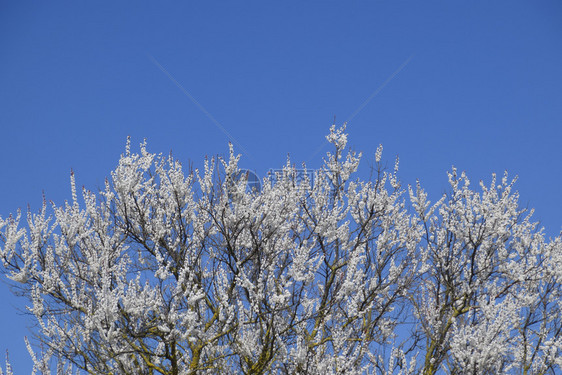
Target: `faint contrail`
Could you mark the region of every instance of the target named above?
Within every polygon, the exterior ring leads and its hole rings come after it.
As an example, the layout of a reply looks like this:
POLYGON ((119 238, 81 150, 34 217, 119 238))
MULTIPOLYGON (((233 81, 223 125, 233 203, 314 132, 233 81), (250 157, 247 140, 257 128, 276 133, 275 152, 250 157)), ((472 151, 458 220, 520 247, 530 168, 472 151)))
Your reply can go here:
POLYGON ((149 59, 179 88, 209 119, 225 134, 232 143, 237 145, 247 156, 253 159, 249 153, 245 149, 210 113, 178 82, 153 56, 148 54, 149 59))
MULTIPOLYGON (((412 54, 374 91, 348 118, 345 122, 346 123, 350 122, 375 96, 379 94, 386 85, 402 70, 411 61, 415 54, 412 54)), ((326 139, 321 145, 308 160, 309 161, 315 157, 326 145, 328 142, 326 139)))
POLYGON ((412 59, 414 55, 412 54, 379 86, 362 104, 358 107, 346 121, 346 122, 350 122, 372 99, 381 92, 384 87, 407 65, 412 59))

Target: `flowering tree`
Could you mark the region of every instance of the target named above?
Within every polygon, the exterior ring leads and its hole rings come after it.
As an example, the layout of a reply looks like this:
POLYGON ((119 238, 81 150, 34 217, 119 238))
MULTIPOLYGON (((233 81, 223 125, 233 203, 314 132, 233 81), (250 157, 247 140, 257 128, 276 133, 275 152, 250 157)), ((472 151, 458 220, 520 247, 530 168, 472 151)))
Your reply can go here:
POLYGON ((39 214, 28 213, 26 226, 20 228, 21 214, 0 219, 0 255, 6 275, 12 280, 15 288, 30 299, 29 309, 38 323, 35 340, 37 354, 28 343, 36 372, 49 373, 55 365, 59 371, 101 374, 355 374, 512 373, 553 373, 561 370, 562 248, 560 237, 549 242, 517 205, 517 197, 506 177, 499 186, 482 187, 482 194, 471 191, 466 176, 450 173, 451 193, 432 205, 421 187, 411 189, 409 206, 397 177, 397 163, 393 172, 384 171, 380 163, 382 147, 376 152, 376 174, 368 181, 353 180, 361 155, 346 151, 347 135, 333 126, 327 137, 335 150, 326 156, 324 166, 314 173, 314 184, 306 178, 299 184, 289 160, 274 185, 264 180, 263 189, 249 191, 231 146, 229 160, 206 160, 203 171, 183 172, 181 164, 172 158, 149 153, 143 143, 138 155, 127 148, 104 190, 97 194, 84 190, 80 200, 71 174, 72 201, 61 207, 44 203, 39 214))
POLYGON ((517 205, 518 194, 512 191, 515 180, 509 182, 506 173, 497 187, 495 174, 489 187, 480 182, 482 194, 469 189, 470 182, 463 172, 460 177, 455 169, 448 175, 452 191, 433 206, 427 201, 427 194, 418 186, 416 193, 410 188, 411 200, 417 215, 418 225, 422 227, 423 235, 418 255, 424 259, 419 282, 412 296, 414 311, 425 340, 423 374, 434 374, 441 368, 450 373, 492 374, 507 373, 539 374, 556 373, 562 369, 562 249, 560 236, 547 244, 542 231, 536 231, 537 224, 530 221, 532 211, 528 214, 517 205))

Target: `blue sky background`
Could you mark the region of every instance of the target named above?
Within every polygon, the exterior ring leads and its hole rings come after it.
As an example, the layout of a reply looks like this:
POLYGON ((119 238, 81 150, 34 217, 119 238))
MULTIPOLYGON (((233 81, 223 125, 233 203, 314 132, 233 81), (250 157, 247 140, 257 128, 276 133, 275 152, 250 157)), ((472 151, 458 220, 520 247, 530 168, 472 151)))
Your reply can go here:
MULTIPOLYGON (((320 167, 326 147, 317 155, 335 115, 339 125, 356 113, 348 124, 349 146, 364 153, 362 174, 366 172, 379 142, 385 147, 384 159, 392 165, 395 155, 400 155, 400 175, 405 185, 419 179, 435 201, 447 186, 446 172, 453 165, 467 171, 475 187, 481 178, 488 182, 492 172, 516 174, 522 205, 536 208, 535 216, 552 236, 562 229, 562 147, 562 3, 557 1, 435 1, 272 2, 268 1, 159 3, 153 2, 0 2, 0 215, 5 217, 19 208, 39 210, 43 190, 48 198, 59 204, 70 198, 69 169, 76 171, 77 183, 93 190, 101 187, 123 151, 127 135, 135 146, 147 137, 150 152, 173 153, 177 159, 200 166, 205 155, 227 154, 229 140, 212 119, 177 86, 181 85, 242 147, 234 146, 242 155, 241 167, 253 169, 260 175, 285 163, 287 152, 298 166, 304 160, 309 168, 320 167)), ((6 284, 0 284, 0 354, 8 348, 16 373, 29 373, 31 368, 23 340, 31 321, 15 312, 24 302, 13 297, 6 284)))

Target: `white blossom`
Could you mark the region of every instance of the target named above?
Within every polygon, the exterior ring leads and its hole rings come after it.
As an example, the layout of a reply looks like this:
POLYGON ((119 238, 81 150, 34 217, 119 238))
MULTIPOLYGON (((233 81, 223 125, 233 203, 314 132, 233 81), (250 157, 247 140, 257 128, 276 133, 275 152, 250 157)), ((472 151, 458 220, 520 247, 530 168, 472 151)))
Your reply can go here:
POLYGON ((382 145, 375 151, 376 173, 369 182, 355 178, 362 154, 347 150, 345 127, 332 127, 327 138, 333 147, 312 179, 299 184, 289 158, 275 185, 264 180, 260 191, 249 191, 238 167, 240 157, 230 145, 228 158, 206 159, 202 170, 186 171, 173 157, 150 153, 144 141, 138 154, 131 150, 130 141, 102 192, 77 191, 74 173, 70 178, 71 201, 60 206, 44 203, 40 213, 0 218, 0 256, 3 274, 30 300, 28 308, 36 322, 36 340, 27 344, 36 373, 51 373, 272 374, 335 374, 534 373, 561 371, 562 340, 562 238, 547 239, 528 213, 519 207, 513 181, 506 176, 472 191, 468 177, 454 169, 449 173, 450 191, 432 203, 419 182, 405 192, 398 177, 398 158, 392 171, 382 169, 382 145))

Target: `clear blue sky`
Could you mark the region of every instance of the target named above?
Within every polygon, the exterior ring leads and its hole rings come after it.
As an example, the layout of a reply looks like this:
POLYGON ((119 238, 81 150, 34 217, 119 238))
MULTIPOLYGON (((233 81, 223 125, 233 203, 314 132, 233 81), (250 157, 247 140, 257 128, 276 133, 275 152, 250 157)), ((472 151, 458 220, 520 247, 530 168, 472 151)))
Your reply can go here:
MULTIPOLYGON (((348 125, 350 147, 364 152, 363 167, 367 168, 379 142, 385 146, 384 158, 391 164, 396 154, 400 155, 402 181, 412 184, 417 177, 436 200, 446 187, 446 172, 453 164, 469 174, 475 187, 481 178, 488 182, 492 172, 517 174, 522 205, 536 208, 535 216, 552 236, 562 229, 562 3, 558 1, 409 1, 299 2, 295 1, 185 2, 181 5, 157 2, 0 2, 0 214, 4 217, 20 208, 40 209, 42 190, 48 198, 60 204, 70 197, 69 172, 75 170, 78 184, 96 190, 116 165, 129 134, 135 146, 147 137, 150 151, 172 153, 180 160, 200 166, 205 155, 227 154, 229 139, 203 108, 241 145, 234 148, 244 154, 240 165, 261 174, 284 163, 288 152, 297 165, 304 160, 311 169, 321 165, 321 154, 317 154, 335 114, 338 125, 354 115, 348 125)), ((9 349, 16 373, 29 373, 31 366, 22 340, 31 321, 16 314, 14 306, 22 306, 22 301, 12 297, 7 285, 0 283, 0 354, 9 349)))

